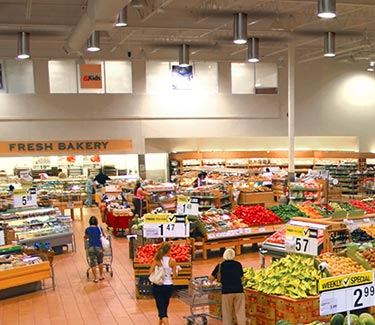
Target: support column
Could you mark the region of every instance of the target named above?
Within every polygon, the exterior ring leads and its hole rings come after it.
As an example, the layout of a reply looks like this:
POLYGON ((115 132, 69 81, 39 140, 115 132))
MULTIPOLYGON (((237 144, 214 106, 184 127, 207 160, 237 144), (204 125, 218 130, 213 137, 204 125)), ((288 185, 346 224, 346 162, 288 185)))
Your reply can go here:
POLYGON ((289 181, 294 181, 295 171, 295 109, 295 45, 293 41, 290 41, 288 47, 288 156, 289 160, 288 173, 288 177, 289 181))
POLYGON ((138 173, 141 179, 146 179, 146 175, 145 160, 145 155, 143 154, 139 154, 138 157, 138 173))

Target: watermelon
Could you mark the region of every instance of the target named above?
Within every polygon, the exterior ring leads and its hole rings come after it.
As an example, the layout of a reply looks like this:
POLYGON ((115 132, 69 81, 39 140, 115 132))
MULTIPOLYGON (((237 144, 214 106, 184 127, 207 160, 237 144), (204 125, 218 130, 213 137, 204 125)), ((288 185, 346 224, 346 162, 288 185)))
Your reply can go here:
POLYGON ((361 315, 360 313, 359 319, 363 324, 364 325, 375 325, 375 323, 374 319, 372 315, 368 313, 362 313, 361 315))
MULTIPOLYGON (((358 316, 354 314, 350 314, 350 325, 362 325, 364 324, 360 321, 358 316)), ((348 325, 348 316, 345 316, 343 325, 348 325)))
POLYGON ((331 325, 343 325, 344 323, 344 316, 341 314, 336 314, 332 316, 330 322, 331 325))

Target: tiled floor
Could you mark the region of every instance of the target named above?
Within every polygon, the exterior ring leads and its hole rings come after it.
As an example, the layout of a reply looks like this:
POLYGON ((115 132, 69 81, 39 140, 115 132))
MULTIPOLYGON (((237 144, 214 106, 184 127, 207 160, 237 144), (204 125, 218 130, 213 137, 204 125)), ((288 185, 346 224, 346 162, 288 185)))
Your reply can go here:
MULTIPOLYGON (((88 226, 87 220, 90 215, 98 215, 98 208, 85 208, 83 221, 75 220, 73 225, 76 236, 77 248, 77 253, 66 253, 56 256, 54 261, 55 265, 56 289, 52 291, 50 280, 46 281, 46 289, 37 292, 8 299, 0 300, 0 325, 34 325, 87 324, 91 325, 102 324, 108 325, 115 324, 125 325, 130 324, 158 324, 157 312, 153 299, 135 299, 135 287, 132 261, 129 257, 129 250, 127 238, 121 237, 113 237, 112 243, 113 249, 113 279, 108 273, 106 280, 95 284, 92 279, 88 280, 86 276, 86 271, 88 267, 83 242, 84 229, 88 226)), ((186 320, 182 317, 190 314, 189 305, 174 297, 171 301, 169 312, 170 324, 186 324, 186 320)), ((216 263, 221 260, 219 251, 211 253, 208 260, 204 260, 199 256, 193 263, 193 276, 209 275, 216 263)), ((248 252, 238 257, 244 266, 260 267, 260 259, 256 249, 252 250, 249 246, 248 252)), ((209 324, 219 324, 221 322, 209 319, 209 324)))

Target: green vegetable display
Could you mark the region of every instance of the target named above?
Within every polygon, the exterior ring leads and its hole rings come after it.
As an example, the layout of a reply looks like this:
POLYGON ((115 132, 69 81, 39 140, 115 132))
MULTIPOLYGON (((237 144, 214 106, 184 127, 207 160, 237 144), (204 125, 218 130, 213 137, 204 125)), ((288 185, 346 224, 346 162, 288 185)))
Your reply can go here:
POLYGON ((304 213, 294 206, 292 205, 281 204, 278 206, 269 207, 268 210, 270 210, 283 219, 285 223, 286 222, 288 221, 293 217, 307 217, 304 213))

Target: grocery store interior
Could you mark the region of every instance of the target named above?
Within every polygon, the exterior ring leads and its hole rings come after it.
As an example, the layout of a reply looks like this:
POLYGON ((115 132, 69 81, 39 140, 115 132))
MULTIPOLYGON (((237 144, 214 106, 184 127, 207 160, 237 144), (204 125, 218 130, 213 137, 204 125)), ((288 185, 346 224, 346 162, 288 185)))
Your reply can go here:
POLYGON ((375 97, 375 2, 370 0, 0 0, 0 325, 43 324, 157 324, 158 315, 148 274, 157 247, 164 239, 172 242, 171 255, 180 267, 169 309, 169 324, 221 324, 221 285, 208 279, 226 248, 233 248, 244 269, 243 282, 247 325, 348 324, 375 324, 375 196, 375 97), (96 216, 111 244, 104 254, 105 279, 96 283, 89 268, 87 244, 83 237, 91 216, 96 216), (147 193, 139 212, 134 204, 135 186, 138 181, 147 193), (109 178, 102 184, 95 178, 101 171, 109 178))

